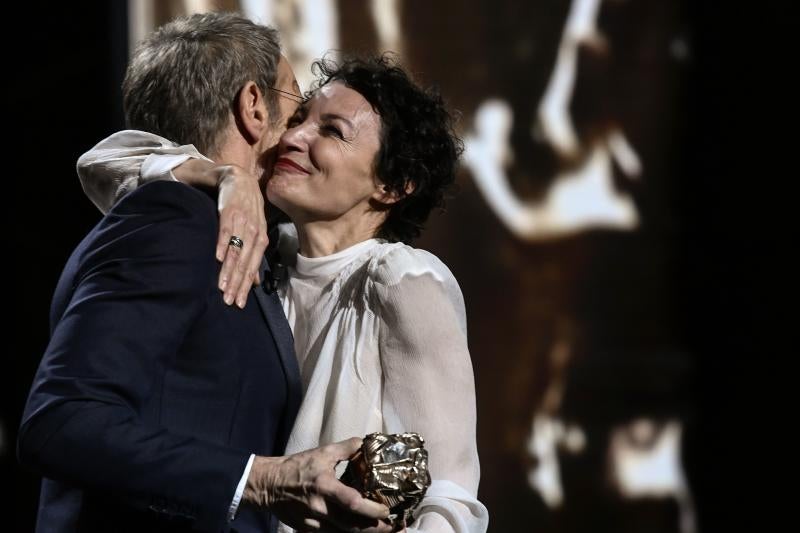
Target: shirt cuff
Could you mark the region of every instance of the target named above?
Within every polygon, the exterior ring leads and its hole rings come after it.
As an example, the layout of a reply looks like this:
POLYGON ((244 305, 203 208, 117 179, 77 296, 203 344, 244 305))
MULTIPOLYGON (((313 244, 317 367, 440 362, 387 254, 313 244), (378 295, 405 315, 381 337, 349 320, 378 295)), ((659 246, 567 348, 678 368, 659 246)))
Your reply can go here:
POLYGON ((144 182, 148 182, 154 180, 162 180, 164 179, 178 181, 173 175, 172 170, 192 157, 191 155, 185 154, 150 154, 142 164, 141 171, 141 176, 144 182))
POLYGON ((229 522, 233 521, 236 515, 246 484, 251 469, 255 458, 255 454, 251 454, 248 461, 243 474, 237 486, 233 499, 229 508, 228 517, 229 522))

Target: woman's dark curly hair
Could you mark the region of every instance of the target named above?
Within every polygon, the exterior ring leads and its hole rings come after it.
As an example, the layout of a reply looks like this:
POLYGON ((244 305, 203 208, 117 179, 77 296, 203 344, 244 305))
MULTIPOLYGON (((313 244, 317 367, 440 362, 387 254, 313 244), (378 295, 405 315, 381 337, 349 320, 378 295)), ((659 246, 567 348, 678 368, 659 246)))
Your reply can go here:
POLYGON ((339 63, 324 59, 316 61, 312 67, 318 78, 316 89, 337 80, 361 94, 381 118, 381 140, 375 163, 375 173, 388 191, 397 195, 401 199, 388 206, 387 217, 376 235, 392 242, 400 241, 409 243, 420 234, 424 224, 433 208, 444 208, 446 195, 454 183, 458 160, 463 150, 463 143, 454 132, 454 119, 435 88, 419 88, 389 54, 378 57, 345 59, 339 63), (414 188, 407 194, 407 188, 414 188))

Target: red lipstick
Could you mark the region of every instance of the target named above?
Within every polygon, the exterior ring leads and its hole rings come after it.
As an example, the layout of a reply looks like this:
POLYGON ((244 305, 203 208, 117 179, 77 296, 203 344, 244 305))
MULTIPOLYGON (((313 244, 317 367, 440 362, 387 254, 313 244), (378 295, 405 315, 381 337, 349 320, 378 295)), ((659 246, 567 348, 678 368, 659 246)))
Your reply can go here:
POLYGON ((281 166, 287 167, 310 175, 310 172, 300 165, 296 163, 288 158, 284 157, 277 158, 275 165, 276 167, 281 166))

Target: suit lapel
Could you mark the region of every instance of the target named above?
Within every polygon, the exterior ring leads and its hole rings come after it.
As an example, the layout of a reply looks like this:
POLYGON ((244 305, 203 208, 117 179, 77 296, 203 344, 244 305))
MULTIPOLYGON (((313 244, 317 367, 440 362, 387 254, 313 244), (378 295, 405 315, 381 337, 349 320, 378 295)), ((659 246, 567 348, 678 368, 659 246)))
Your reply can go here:
POLYGON ((288 423, 284 425, 284 443, 288 438, 288 434, 291 430, 301 401, 302 394, 299 367, 295 354, 293 336, 276 291, 272 290, 268 293, 264 290, 264 286, 270 278, 270 270, 267 261, 263 258, 261 271, 263 283, 253 289, 255 296, 273 336, 287 382, 287 415, 285 419, 288 423))

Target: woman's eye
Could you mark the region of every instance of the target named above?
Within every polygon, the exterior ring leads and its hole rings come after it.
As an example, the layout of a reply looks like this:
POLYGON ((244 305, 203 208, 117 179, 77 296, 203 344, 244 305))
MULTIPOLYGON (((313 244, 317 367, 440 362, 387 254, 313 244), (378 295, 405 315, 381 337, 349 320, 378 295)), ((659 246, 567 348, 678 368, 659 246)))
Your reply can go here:
POLYGON ((331 134, 337 137, 342 138, 343 138, 343 135, 340 129, 335 126, 331 125, 324 125, 322 128, 323 131, 331 134))

